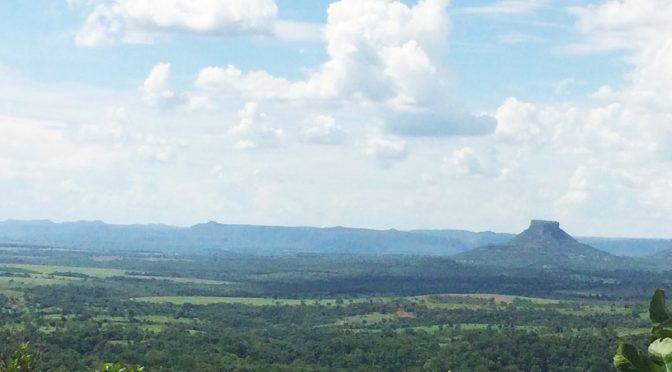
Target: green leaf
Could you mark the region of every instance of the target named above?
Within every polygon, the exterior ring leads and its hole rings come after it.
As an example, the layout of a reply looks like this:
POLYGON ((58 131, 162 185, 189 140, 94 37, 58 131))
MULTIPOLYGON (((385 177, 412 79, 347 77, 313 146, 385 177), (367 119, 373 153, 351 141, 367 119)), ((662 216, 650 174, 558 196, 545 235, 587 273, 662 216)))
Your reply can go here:
POLYGON ((653 341, 658 339, 667 338, 672 338, 672 319, 668 319, 668 320, 662 323, 653 326, 650 339, 653 341))
POLYGON ((672 338, 664 338, 662 339, 658 339, 649 345, 648 351, 650 356, 652 360, 664 363, 665 369, 668 372, 672 372, 672 338))
POLYGON ((668 320, 670 316, 665 306, 665 292, 661 289, 657 289, 654 294, 651 300, 650 305, 649 312, 651 321, 655 323, 663 323, 668 320))
POLYGON ((613 358, 614 365, 618 371, 625 372, 660 372, 665 371, 662 366, 657 365, 633 345, 629 344, 620 343, 613 358))

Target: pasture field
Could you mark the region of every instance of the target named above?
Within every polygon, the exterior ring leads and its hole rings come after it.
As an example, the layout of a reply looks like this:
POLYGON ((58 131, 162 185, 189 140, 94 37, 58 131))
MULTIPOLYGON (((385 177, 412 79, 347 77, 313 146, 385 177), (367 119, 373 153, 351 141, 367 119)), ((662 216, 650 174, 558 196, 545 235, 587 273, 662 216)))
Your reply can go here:
MULTIPOLYGON (((18 269, 25 270, 33 275, 29 278, 22 278, 13 282, 20 282, 24 285, 38 285, 61 284, 65 280, 80 280, 84 277, 69 276, 68 274, 81 274, 93 278, 103 279, 113 277, 122 277, 146 280, 160 280, 171 281, 179 283, 189 283, 211 285, 229 285, 233 282, 207 279, 194 278, 146 275, 128 274, 125 270, 110 268, 82 267, 70 266, 46 265, 19 264, 2 264, 0 269, 18 269)), ((12 277, 2 282, 4 278, 0 278, 0 287, 12 277)))
POLYGON ((0 277, 0 287, 3 291, 8 290, 17 292, 19 289, 31 287, 50 285, 62 285, 80 279, 65 277, 49 277, 42 275, 34 275, 34 274, 28 277, 0 277))
POLYGON ((289 306, 312 305, 322 305, 327 306, 335 304, 337 300, 329 299, 306 300, 290 299, 282 299, 251 297, 217 297, 195 296, 151 296, 149 297, 143 297, 133 298, 134 301, 156 303, 168 303, 178 305, 189 304, 198 305, 221 304, 239 304, 255 306, 289 306))
MULTIPOLYGON (((363 303, 374 304, 401 304, 405 303, 424 306, 429 309, 448 310, 464 309, 479 310, 501 310, 513 304, 517 300, 528 302, 535 308, 541 310, 553 310, 563 314, 582 316, 588 316, 604 314, 617 314, 622 315, 631 314, 633 310, 629 305, 602 301, 583 302, 579 301, 563 301, 554 299, 530 297, 495 295, 476 293, 467 293, 459 294, 444 294, 421 296, 393 297, 360 297, 343 300, 334 298, 304 299, 277 298, 267 297, 181 296, 152 296, 131 298, 133 301, 155 303, 168 303, 178 305, 188 304, 197 305, 222 304, 240 304, 254 306, 344 306, 363 303), (484 300, 484 303, 472 300, 484 300), (450 302, 442 302, 448 298, 450 302)), ((374 323, 383 319, 395 318, 394 314, 372 313, 353 317, 343 321, 347 323, 363 320, 374 323)), ((642 318, 649 313, 642 312, 638 315, 642 318)))
POLYGON ((120 269, 106 268, 80 267, 69 266, 49 265, 21 264, 16 264, 6 265, 0 265, 0 268, 4 267, 25 269, 26 270, 39 273, 45 275, 52 275, 57 272, 68 272, 82 274, 93 277, 101 278, 105 278, 113 276, 123 276, 125 271, 120 269))
POLYGON ((195 278, 177 277, 162 276, 140 275, 128 274, 124 274, 120 276, 128 278, 133 278, 147 280, 161 280, 170 281, 178 283, 191 283, 195 284, 216 285, 229 285, 234 284, 229 281, 225 281, 206 279, 195 278))

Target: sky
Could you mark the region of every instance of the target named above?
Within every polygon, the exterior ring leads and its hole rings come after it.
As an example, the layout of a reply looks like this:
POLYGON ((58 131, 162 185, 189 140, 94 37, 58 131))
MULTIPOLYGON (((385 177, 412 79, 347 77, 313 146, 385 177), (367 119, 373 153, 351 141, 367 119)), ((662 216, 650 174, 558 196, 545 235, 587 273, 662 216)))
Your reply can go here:
POLYGON ((532 218, 559 220, 566 230, 576 235, 672 238, 672 22, 672 2, 665 0, 500 0, 490 1, 408 0, 3 0, 0 9, 0 219, 102 220, 112 223, 162 223, 186 226, 206 221, 273 225, 346 226, 387 229, 452 228, 514 232, 524 229, 532 218))

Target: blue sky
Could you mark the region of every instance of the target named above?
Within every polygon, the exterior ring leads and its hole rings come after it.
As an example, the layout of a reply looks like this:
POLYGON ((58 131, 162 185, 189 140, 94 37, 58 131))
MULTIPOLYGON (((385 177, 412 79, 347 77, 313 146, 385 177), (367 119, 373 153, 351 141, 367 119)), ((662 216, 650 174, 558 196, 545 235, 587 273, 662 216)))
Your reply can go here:
POLYGON ((531 218, 554 218, 583 235, 669 236, 663 225, 672 222, 672 199, 665 190, 672 180, 661 176, 671 169, 670 111, 667 105, 667 50, 672 31, 665 20, 672 6, 661 0, 529 1, 366 0, 316 1, 260 0, 243 1, 67 0, 22 1, 10 0, 0 3, 0 67, 0 129, 7 147, 0 152, 0 186, 13 200, 0 203, 0 218, 102 219, 113 222, 160 222, 186 225, 211 219, 224 222, 293 225, 344 225, 383 228, 457 228, 517 231, 531 218), (39 151, 24 151, 37 143, 39 151))

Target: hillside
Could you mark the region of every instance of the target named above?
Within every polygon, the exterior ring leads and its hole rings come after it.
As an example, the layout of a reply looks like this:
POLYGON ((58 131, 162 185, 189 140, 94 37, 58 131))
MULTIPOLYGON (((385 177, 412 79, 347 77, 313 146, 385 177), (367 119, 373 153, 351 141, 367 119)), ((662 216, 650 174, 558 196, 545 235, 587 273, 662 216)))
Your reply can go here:
POLYGON ((580 237, 576 239, 583 243, 615 255, 635 257, 644 257, 666 251, 672 251, 672 239, 648 239, 626 238, 607 238, 585 237, 580 237))
POLYGON ((483 246, 457 255, 454 258, 459 262, 486 266, 507 267, 536 267, 607 268, 611 265, 620 264, 624 259, 579 242, 561 229, 558 222, 550 221, 532 220, 528 229, 517 235, 505 244, 483 246))

